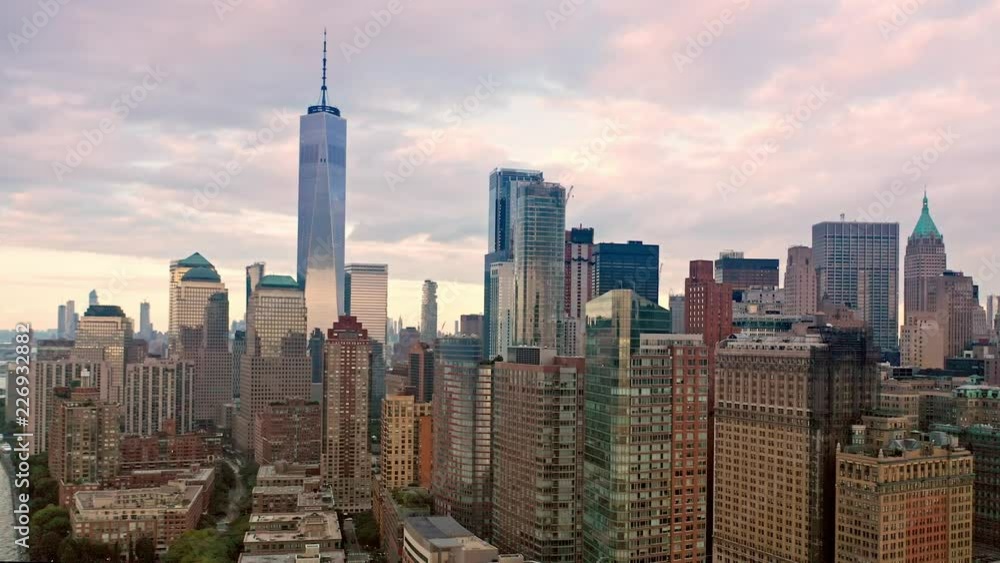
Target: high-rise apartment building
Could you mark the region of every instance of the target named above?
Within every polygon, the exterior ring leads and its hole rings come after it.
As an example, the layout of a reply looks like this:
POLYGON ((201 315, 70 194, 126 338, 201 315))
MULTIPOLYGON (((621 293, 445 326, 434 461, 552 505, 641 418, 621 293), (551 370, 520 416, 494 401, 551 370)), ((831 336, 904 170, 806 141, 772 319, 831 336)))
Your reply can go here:
POLYGON ((654 303, 659 303, 659 245, 645 244, 641 241, 629 241, 625 243, 597 243, 594 247, 594 265, 592 297, 597 297, 613 289, 632 289, 639 295, 654 303))
POLYGON ((120 403, 123 378, 128 357, 128 351, 132 345, 133 335, 132 321, 127 318, 120 307, 113 305, 93 305, 88 308, 79 324, 73 349, 72 356, 75 360, 89 362, 105 362, 108 368, 106 385, 102 380, 100 384, 101 399, 120 403))
POLYGON ((240 402, 234 430, 234 441, 241 450, 249 453, 255 443, 254 428, 255 415, 271 403, 296 398, 309 399, 311 382, 311 367, 306 348, 306 305, 304 295, 297 282, 289 276, 265 275, 254 290, 248 315, 247 336, 247 349, 240 363, 240 402))
POLYGON ((419 402, 432 402, 435 386, 435 358, 434 349, 429 345, 423 342, 417 342, 411 347, 409 355, 409 384, 419 402))
POLYGON ((583 454, 584 359, 557 357, 554 350, 511 348, 512 355, 504 362, 497 362, 493 369, 493 443, 492 450, 493 488, 492 541, 503 553, 520 553, 529 559, 554 563, 576 563, 582 556, 580 529, 582 525, 582 472, 579 464, 583 454), (536 361, 521 361, 521 351, 531 352, 536 361))
POLYGON ((769 259, 745 258, 742 252, 735 253, 731 252, 723 252, 715 262, 715 278, 721 283, 730 284, 734 290, 741 291, 754 287, 765 288, 774 288, 779 286, 779 259, 769 259))
POLYGON ((105 483, 114 478, 118 473, 120 459, 119 404, 102 401, 99 392, 93 388, 60 388, 55 394, 48 448, 48 459, 51 476, 58 482, 71 483, 105 483))
POLYGON ((128 364, 125 374, 121 408, 124 415, 124 434, 152 435, 170 428, 183 434, 192 431, 194 419, 193 405, 194 381, 196 377, 193 362, 183 360, 148 358, 141 363, 128 364))
MULTIPOLYGON (((34 455, 47 451, 57 399, 56 392, 62 388, 96 389, 98 397, 107 397, 107 388, 109 376, 109 367, 105 361, 84 361, 61 358, 59 359, 40 359, 33 363, 28 382, 28 395, 30 402, 27 431, 33 433, 33 439, 29 442, 30 454, 34 455)), ((15 387, 8 387, 12 394, 15 387)))
POLYGON ((944 240, 930 215, 927 195, 925 191, 921 215, 907 243, 904 261, 904 315, 930 310, 928 300, 929 284, 933 279, 943 275, 947 267, 947 259, 944 240))
POLYGON ((514 282, 514 344, 556 349, 560 346, 561 322, 564 316, 565 238, 565 188, 555 183, 538 182, 515 185, 512 211, 514 282))
POLYGON ((441 337, 436 348, 435 387, 433 406, 434 432, 432 492, 436 514, 449 515, 478 535, 490 537, 492 489, 491 442, 492 364, 481 364, 481 343, 477 337, 441 337))
POLYGON ((851 429, 875 404, 878 381, 877 354, 866 331, 828 328, 802 336, 779 335, 774 337, 733 339, 722 342, 716 352, 715 411, 715 454, 713 561, 728 563, 752 561, 779 561, 809 563, 834 562, 836 532, 834 495, 837 445, 850 443, 851 429))
POLYGON ((818 309, 816 268, 814 262, 812 248, 807 246, 793 246, 788 249, 785 277, 785 314, 799 316, 815 313, 818 309))
POLYGON ((685 329, 688 334, 701 334, 706 345, 712 348, 719 342, 733 334, 733 312, 732 301, 733 287, 727 283, 716 283, 712 261, 704 260, 690 261, 689 276, 685 281, 685 329))
POLYGON ((328 331, 323 353, 324 361, 321 473, 324 484, 331 487, 338 510, 350 513, 371 510, 371 466, 368 447, 369 384, 372 366, 372 342, 365 328, 352 316, 342 316, 328 331))
POLYGON ((661 561, 703 561, 707 551, 708 439, 708 351, 698 336, 670 335, 670 312, 629 290, 611 290, 587 304, 588 341, 585 388, 585 440, 583 462, 583 560, 630 562, 661 561))
POLYGON ((438 284, 432 280, 425 280, 422 287, 421 314, 421 324, 420 329, 421 341, 432 344, 437 337, 438 331, 437 323, 438 321, 438 313, 437 292, 438 284))
POLYGON ((381 429, 381 476, 385 487, 390 490, 415 485, 430 487, 433 448, 432 435, 433 422, 432 403, 418 402, 413 395, 392 395, 386 397, 382 404, 381 429))
POLYGON ((559 349, 566 355, 579 356, 585 355, 585 305, 592 298, 595 263, 593 228, 579 227, 566 231, 564 258, 565 262, 564 287, 564 312, 563 343, 559 349))
POLYGON ((255 434, 254 459, 257 464, 264 465, 285 462, 296 464, 319 464, 322 447, 322 404, 296 398, 270 404, 255 415, 255 434))
POLYGON ((836 513, 836 563, 907 563, 915 561, 971 562, 973 553, 973 455, 967 450, 956 446, 906 439, 869 447, 845 448, 836 457, 836 513))
POLYGON ((297 280, 304 292, 308 310, 308 325, 310 331, 316 328, 326 331, 345 311, 345 259, 346 161, 347 125, 338 108, 327 104, 326 69, 326 41, 324 36, 323 79, 318 105, 308 107, 307 114, 300 116, 298 195, 297 280))
POLYGON ((946 327, 942 326, 939 315, 934 312, 913 311, 906 314, 904 325, 901 330, 900 349, 902 366, 929 369, 943 369, 944 365, 946 346, 946 327))
POLYGON ((501 261, 490 265, 488 288, 492 295, 488 298, 489 305, 493 308, 484 317, 484 330, 492 340, 486 347, 486 358, 493 358, 506 355, 506 351, 514 343, 515 286, 513 261, 501 261), (493 326, 487 326, 486 322, 491 322, 493 326))
POLYGON ((813 226, 812 245, 818 280, 818 300, 846 306, 858 313, 871 329, 875 344, 885 353, 898 350, 899 314, 899 223, 866 223, 841 221, 820 223, 813 226))
POLYGON ((491 171, 489 183, 489 193, 488 246, 484 261, 484 321, 481 339, 484 357, 492 357, 503 352, 495 348, 496 338, 492 335, 497 321, 493 316, 498 307, 493 300, 498 291, 492 286, 495 280, 494 265, 501 262, 513 262, 513 201, 517 185, 524 183, 535 183, 544 181, 542 172, 534 170, 525 170, 498 168, 491 171))

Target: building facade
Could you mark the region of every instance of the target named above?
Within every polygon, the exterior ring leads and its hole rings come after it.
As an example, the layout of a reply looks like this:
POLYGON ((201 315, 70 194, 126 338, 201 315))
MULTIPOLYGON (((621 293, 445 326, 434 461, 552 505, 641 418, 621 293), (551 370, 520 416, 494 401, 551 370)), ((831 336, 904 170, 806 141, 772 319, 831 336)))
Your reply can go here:
POLYGON ((370 462, 368 444, 369 384, 372 366, 372 342, 365 328, 353 316, 342 316, 328 331, 323 356, 324 362, 321 473, 324 484, 331 487, 338 510, 350 513, 371 510, 370 462))
POLYGON ((391 490, 414 485, 422 487, 430 487, 433 448, 432 433, 433 424, 432 403, 417 401, 413 395, 391 395, 386 397, 382 404, 381 431, 381 468, 380 473, 383 485, 391 490))
POLYGON ((629 241, 625 243, 597 243, 593 248, 594 258, 593 287, 591 297, 597 297, 614 289, 631 289, 644 298, 654 303, 659 303, 659 246, 638 241, 629 241))
POLYGON ((858 313, 871 329, 875 344, 885 353, 898 351, 899 313, 899 223, 866 223, 841 221, 820 223, 813 226, 812 245, 817 273, 818 299, 838 305, 845 305, 858 313))
POLYGON ((124 416, 124 434, 152 435, 165 430, 167 424, 181 433, 190 432, 194 426, 193 406, 194 380, 196 376, 193 362, 147 358, 143 363, 128 364, 124 380, 122 409, 124 416))
POLYGON ((101 397, 106 400, 120 402, 122 385, 126 364, 129 360, 128 353, 133 341, 133 328, 131 320, 127 318, 120 307, 112 305, 94 305, 89 307, 80 320, 71 356, 77 361, 92 362, 103 362, 107 364, 107 383, 100 381, 100 387, 107 392, 101 397))
POLYGON ((579 227, 566 231, 564 258, 565 262, 564 285, 564 313, 566 317, 564 331, 565 342, 561 349, 565 355, 583 356, 585 352, 585 305, 593 296, 595 262, 594 245, 594 229, 579 227))
POLYGON ((775 288, 779 286, 779 259, 766 259, 744 258, 742 251, 736 256, 721 256, 715 262, 715 277, 721 283, 729 284, 737 291, 749 289, 753 287, 762 288, 775 288))
POLYGON ((418 402, 431 402, 433 397, 435 381, 435 352, 431 346, 423 342, 417 342, 411 347, 409 355, 409 385, 412 389, 418 402))
POLYGON ((561 322, 564 316, 565 236, 565 188, 558 184, 541 182, 517 185, 514 194, 513 214, 514 314, 514 334, 513 341, 514 345, 539 346, 555 349, 560 346, 561 322))
POLYGON ((120 464, 121 438, 119 431, 119 420, 120 410, 117 404, 101 401, 98 390, 82 388, 75 389, 61 388, 56 391, 52 425, 48 441, 48 457, 50 473, 54 480, 70 484, 91 483, 105 483, 117 476, 120 464))
POLYGON ((733 289, 731 285, 715 281, 712 262, 703 260, 690 261, 689 276, 685 281, 685 328, 687 333, 702 335, 704 343, 711 347, 733 334, 733 312, 732 299, 733 289))
POLYGON ((930 215, 927 196, 925 192, 921 215, 912 233, 908 239, 904 260, 904 313, 907 317, 911 313, 931 311, 928 301, 929 281, 943 275, 947 267, 947 259, 944 240, 930 215))
POLYGON ((807 315, 815 312, 818 306, 816 268, 813 258, 813 251, 811 247, 805 246, 793 246, 788 249, 785 278, 785 313, 791 315, 807 315))
POLYGON ((254 461, 261 466, 282 461, 299 464, 319 464, 322 441, 322 404, 298 398, 283 401, 269 404, 255 416, 255 434, 254 461))

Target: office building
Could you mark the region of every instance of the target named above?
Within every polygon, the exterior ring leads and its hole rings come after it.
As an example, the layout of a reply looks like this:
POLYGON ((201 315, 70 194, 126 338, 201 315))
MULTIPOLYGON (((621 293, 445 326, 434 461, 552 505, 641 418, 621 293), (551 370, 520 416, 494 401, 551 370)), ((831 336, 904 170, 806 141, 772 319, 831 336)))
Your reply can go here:
POLYGON ((251 452, 255 443, 254 428, 255 415, 271 403, 296 398, 310 398, 311 367, 306 348, 306 305, 303 292, 291 276, 265 275, 254 290, 248 315, 247 338, 247 349, 241 361, 239 410, 235 421, 234 442, 244 452, 251 452))
POLYGON ((121 437, 119 431, 120 410, 118 404, 101 401, 99 392, 92 388, 59 388, 54 394, 51 430, 48 439, 48 463, 52 478, 58 482, 73 483, 105 483, 117 476, 120 462, 121 448, 121 437))
POLYGON ((235 399, 240 397, 240 380, 241 364, 243 357, 247 350, 246 331, 242 330, 235 331, 230 345, 232 360, 232 397, 235 399))
POLYGON ((88 306, 93 306, 100 305, 99 300, 98 294, 96 289, 92 289, 89 294, 88 299, 88 306))
POLYGON ((324 484, 331 487, 338 510, 350 513, 371 510, 370 463, 368 446, 369 384, 372 366, 372 343, 365 328, 353 316, 343 316, 328 330, 324 351, 323 405, 321 470, 324 484))
POLYGON ((735 291, 740 291, 755 288, 775 288, 779 286, 779 259, 767 259, 745 258, 742 252, 723 252, 715 262, 715 277, 719 282, 731 285, 735 291))
POLYGON ((387 300, 388 292, 388 266, 384 264, 363 264, 355 263, 346 265, 346 270, 351 279, 350 304, 350 315, 355 317, 368 332, 371 339, 385 345, 386 341, 387 300))
POLYGON ((686 321, 686 300, 685 295, 681 294, 669 295, 668 303, 671 319, 671 332, 678 334, 687 334, 686 321))
POLYGON ((505 355, 507 350, 514 343, 515 289, 514 266, 513 261, 500 261, 490 265, 488 289, 492 293, 488 300, 491 309, 488 314, 484 316, 484 330, 492 340, 486 348, 486 357, 490 359, 505 355), (486 322, 493 322, 492 326, 487 327, 486 322))
POLYGON ((632 289, 639 295, 654 303, 659 302, 659 245, 645 244, 641 241, 629 241, 625 243, 599 243, 594 246, 594 268, 592 298, 597 297, 613 289, 632 289))
POLYGON ((101 395, 101 399, 120 403, 122 384, 126 364, 129 360, 127 351, 132 347, 133 333, 132 321, 127 318, 120 307, 112 305, 91 305, 80 320, 71 357, 78 361, 91 362, 103 362, 107 364, 107 383, 101 382, 99 386, 105 393, 101 395))
POLYGON ((324 37, 323 80, 319 104, 308 108, 307 114, 300 117, 298 197, 298 231, 297 280, 304 292, 308 310, 307 328, 325 330, 332 326, 345 311, 345 294, 343 286, 345 278, 346 155, 347 135, 346 121, 338 108, 327 104, 326 73, 326 46, 324 37))
POLYGON ((670 334, 669 312, 630 290, 611 290, 587 304, 588 343, 585 390, 585 414, 583 540, 583 561, 703 561, 706 553, 708 446, 707 442, 708 354, 699 337, 670 334))
POLYGON ((409 385, 416 397, 418 402, 432 402, 435 386, 435 362, 434 349, 429 345, 423 342, 416 342, 411 348, 409 356, 409 385))
POLYGON ((565 236, 565 188, 558 184, 539 182, 515 186, 512 210, 514 283, 514 344, 556 349, 560 344, 560 325, 564 316, 565 236))
MULTIPOLYGON (((197 349, 196 364, 197 375, 194 382, 193 411, 196 424, 202 427, 216 427, 222 425, 223 413, 222 406, 232 401, 234 396, 232 392, 232 354, 229 348, 229 302, 227 293, 219 292, 209 297, 204 309, 204 323, 202 331, 202 340, 197 349)), ((180 293, 184 294, 186 282, 182 281, 180 293)))
POLYGON ((733 289, 731 285, 715 281, 712 261, 695 260, 690 262, 689 276, 685 281, 685 329, 688 334, 701 334, 706 345, 712 348, 719 342, 729 337, 733 332, 733 310, 732 301, 733 289))
POLYGON ((901 354, 901 366, 929 369, 943 369, 946 349, 945 345, 946 327, 941 326, 939 314, 932 312, 924 312, 920 310, 906 313, 905 322, 901 330, 900 348, 901 354))
POLYGON ((973 342, 975 334, 975 316, 979 308, 975 286, 971 277, 965 275, 961 272, 946 270, 941 276, 926 279, 926 295, 927 309, 935 313, 944 336, 945 344, 945 358, 951 358, 961 356, 968 346, 973 342))
POLYGON ((933 425, 932 430, 945 432, 958 438, 960 445, 970 451, 973 457, 973 528, 972 537, 975 547, 985 547, 987 551, 1000 549, 1000 426, 979 424, 968 426, 946 425, 933 425))
POLYGON ((512 355, 504 362, 496 362, 493 371, 493 445, 492 449, 493 489, 492 541, 502 552, 522 554, 529 559, 554 563, 579 561, 582 556, 581 537, 583 476, 579 464, 583 454, 584 361, 582 357, 557 357, 554 350, 511 348, 512 355), (519 362, 520 351, 532 352, 537 361, 519 362))
POLYGON ((246 306, 244 320, 247 320, 246 316, 249 310, 253 291, 265 274, 266 264, 262 262, 256 262, 246 267, 245 290, 245 296, 246 306))
POLYGON ((922 211, 917 223, 907 242, 904 263, 904 314, 908 316, 911 313, 931 311, 928 300, 929 284, 933 279, 943 275, 947 267, 947 257, 943 238, 930 215, 927 195, 925 191, 922 211))
POLYGON ((793 246, 788 249, 785 277, 785 314, 800 316, 814 313, 818 308, 816 267, 814 261, 812 248, 807 246, 793 246))
POLYGON ((847 330, 825 327, 820 332, 799 336, 782 335, 765 338, 741 338, 724 341, 716 351, 715 412, 715 457, 713 561, 728 563, 775 560, 806 563, 834 562, 835 558, 836 512, 834 488, 837 445, 850 443, 853 425, 875 406, 878 381, 877 353, 865 330, 847 330))
POLYGON ((382 404, 381 429, 381 474, 383 486, 391 490, 411 486, 430 487, 433 448, 432 435, 433 423, 431 403, 419 402, 411 395, 392 395, 386 397, 382 404))
POLYGON ((65 304, 60 304, 57 308, 57 338, 62 339, 66 338, 67 331, 66 318, 66 308, 65 304))
POLYGON ((463 336, 482 336, 483 326, 483 315, 479 314, 464 314, 460 316, 458 335, 463 336))
POLYGON ((845 448, 836 455, 836 561, 844 563, 906 563, 914 561, 971 562, 973 551, 973 457, 968 450, 956 446, 906 439, 878 445, 845 448))
POLYGON ((487 363, 481 364, 481 344, 479 339, 471 337, 441 337, 436 348, 435 387, 433 406, 434 433, 432 491, 435 504, 435 513, 451 516, 481 537, 490 537, 492 489, 491 441, 492 365, 487 363))
POLYGON ((856 312, 869 326, 875 343, 884 354, 898 351, 899 267, 899 223, 865 223, 841 221, 820 223, 813 226, 812 245, 817 272, 819 300, 845 306, 856 312))
POLYGON ((148 341, 153 337, 153 329, 150 316, 150 305, 148 301, 144 301, 140 303, 140 312, 139 337, 148 341))
POLYGON ((205 259, 200 253, 196 252, 186 258, 172 261, 169 270, 169 312, 168 339, 170 354, 183 357, 185 344, 193 349, 197 348, 202 339, 201 328, 204 322, 204 309, 210 296, 226 289, 213 264, 205 259), (195 271, 188 279, 188 288, 184 297, 181 293, 181 285, 187 273, 195 271))
POLYGON ((315 402, 307 401, 301 398, 294 398, 289 400, 268 404, 255 417, 255 431, 254 461, 260 465, 274 464, 280 461, 297 464, 319 464, 322 445, 322 404, 315 402))
POLYGON ((484 357, 493 357, 501 353, 494 347, 496 339, 493 333, 497 320, 492 316, 498 307, 493 301, 497 291, 492 284, 496 278, 493 274, 495 264, 501 262, 513 262, 513 201, 517 186, 522 183, 537 183, 545 180, 541 171, 498 168, 491 171, 489 183, 489 211, 488 246, 484 261, 484 312, 483 333, 481 337, 484 357))
POLYGON ((437 290, 438 284, 432 280, 425 280, 422 287, 420 334, 421 341, 432 344, 437 337, 438 333, 437 321, 438 317, 437 290))
POLYGON ((122 410, 124 417, 124 434, 152 435, 165 430, 168 424, 179 433, 186 433, 192 431, 194 424, 193 399, 195 374, 194 365, 191 361, 168 359, 147 358, 141 363, 128 364, 124 378, 122 410))

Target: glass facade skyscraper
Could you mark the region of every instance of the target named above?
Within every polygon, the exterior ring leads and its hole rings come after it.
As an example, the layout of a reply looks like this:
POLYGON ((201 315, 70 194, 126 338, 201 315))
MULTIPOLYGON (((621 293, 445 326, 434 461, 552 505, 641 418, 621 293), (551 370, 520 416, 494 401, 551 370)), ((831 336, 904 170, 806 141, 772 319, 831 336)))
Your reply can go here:
POLYGON ((560 346, 560 326, 564 316, 565 250, 565 206, 566 190, 558 183, 537 182, 515 185, 513 212, 513 254, 515 291, 514 332, 513 344, 555 349, 560 346))
POLYGON ((818 299, 836 305, 844 305, 857 312, 859 317, 869 325, 875 344, 885 353, 898 351, 899 255, 899 223, 867 223, 842 221, 820 223, 813 226, 812 245, 818 280, 818 299))
POLYGON ((632 289, 639 295, 654 303, 658 303, 659 283, 659 245, 645 244, 641 241, 629 241, 625 243, 597 243, 594 248, 593 298, 615 289, 632 289))
POLYGON ((512 260, 512 213, 513 189, 518 184, 540 182, 544 180, 542 171, 498 168, 491 171, 489 186, 489 218, 488 247, 484 263, 484 313, 482 342, 484 355, 503 353, 491 349, 495 341, 493 333, 497 320, 492 316, 497 306, 491 301, 495 292, 492 287, 491 271, 494 264, 512 260))
POLYGON ((345 311, 344 293, 345 257, 346 148, 347 140, 346 120, 342 117, 338 108, 327 105, 325 77, 326 67, 326 46, 324 41, 324 77, 320 104, 308 107, 308 114, 300 116, 299 175, 298 196, 298 241, 297 268, 298 284, 304 289, 308 312, 307 327, 327 330, 345 311))

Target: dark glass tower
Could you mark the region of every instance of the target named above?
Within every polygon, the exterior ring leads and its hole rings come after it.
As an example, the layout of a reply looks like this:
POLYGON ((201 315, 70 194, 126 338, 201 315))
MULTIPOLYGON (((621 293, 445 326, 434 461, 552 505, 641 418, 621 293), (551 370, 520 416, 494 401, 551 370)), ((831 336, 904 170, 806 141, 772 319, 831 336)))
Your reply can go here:
POLYGON ((595 245, 594 252, 595 265, 593 278, 594 288, 592 296, 597 297, 613 289, 631 289, 644 298, 654 303, 658 303, 659 282, 659 245, 645 244, 640 241, 630 241, 626 243, 599 243, 595 245))

